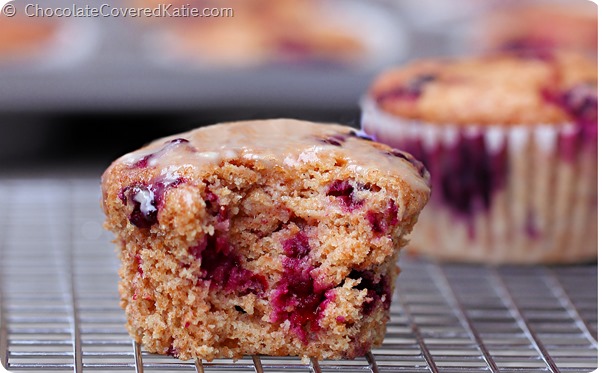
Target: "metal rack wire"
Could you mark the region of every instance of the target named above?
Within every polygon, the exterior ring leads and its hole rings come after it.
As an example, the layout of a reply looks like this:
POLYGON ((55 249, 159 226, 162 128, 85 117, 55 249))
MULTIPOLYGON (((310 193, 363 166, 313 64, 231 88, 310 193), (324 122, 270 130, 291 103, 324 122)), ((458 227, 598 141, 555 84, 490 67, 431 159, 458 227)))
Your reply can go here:
POLYGON ((118 264, 108 234, 103 232, 98 180, 68 180, 15 179, 0 181, 0 337, 0 363, 11 371, 47 371, 196 372, 449 372, 588 372, 597 368, 597 266, 519 267, 498 267, 463 265, 443 265, 404 257, 384 344, 364 357, 349 361, 303 361, 297 358, 247 357, 238 361, 188 362, 148 353, 132 342, 124 328, 125 318, 119 305, 116 287, 118 264))

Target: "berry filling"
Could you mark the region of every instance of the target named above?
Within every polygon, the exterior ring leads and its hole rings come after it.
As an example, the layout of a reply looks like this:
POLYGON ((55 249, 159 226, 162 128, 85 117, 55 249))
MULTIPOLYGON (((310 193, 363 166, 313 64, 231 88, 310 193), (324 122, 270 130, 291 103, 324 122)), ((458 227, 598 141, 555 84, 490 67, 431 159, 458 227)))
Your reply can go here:
POLYGON ((377 95, 376 99, 377 103, 382 103, 383 101, 396 100, 405 100, 412 101, 418 99, 422 94, 425 86, 429 83, 437 79, 436 75, 430 74, 423 74, 415 77, 402 86, 393 89, 377 95))
POLYGON ((443 171, 441 183, 442 191, 444 200, 456 210, 467 214, 471 212, 473 208, 474 197, 478 196, 478 202, 482 203, 483 207, 487 208, 491 205, 493 187, 492 182, 491 168, 489 167, 487 153, 483 136, 478 136, 477 138, 471 139, 462 137, 458 144, 455 153, 456 157, 442 157, 442 169, 443 171))
POLYGON ((509 52, 518 57, 524 59, 532 59, 546 61, 550 61, 554 59, 553 49, 555 48, 554 43, 548 40, 533 38, 523 38, 510 41, 504 44, 500 48, 501 51, 509 52))
POLYGON ((354 137, 365 140, 370 141, 375 141, 374 137, 371 136, 360 130, 359 131, 353 130, 351 131, 350 131, 348 135, 354 137))
POLYGON ((597 129, 598 115, 597 104, 598 100, 596 87, 589 84, 582 84, 564 92, 557 92, 550 89, 546 89, 542 91, 542 97, 548 102, 561 108, 579 124, 583 127, 589 128, 593 127, 597 129))
POLYGON ((220 210, 219 199, 217 195, 210 191, 207 191, 205 196, 204 201, 205 202, 207 211, 209 211, 212 216, 217 216, 220 210))
POLYGON ((559 152, 566 161, 573 161, 581 145, 590 144, 597 144, 598 116, 597 103, 598 101, 596 87, 589 84, 582 84, 564 92, 556 92, 552 90, 546 90, 542 91, 543 98, 550 103, 559 107, 574 119, 578 126, 576 133, 562 133, 559 140, 559 152))
POLYGON ((229 244, 227 236, 218 234, 212 236, 206 235, 200 244, 189 249, 190 253, 200 260, 201 264, 201 273, 198 280, 204 281, 208 281, 212 289, 220 288, 226 291, 241 295, 246 295, 250 293, 257 294, 262 294, 268 287, 267 281, 265 277, 242 267, 241 260, 239 256, 234 252, 233 247, 229 244))
POLYGON ((527 219, 525 225, 525 231, 528 237, 532 239, 536 239, 540 237, 540 232, 537 226, 534 212, 533 211, 529 211, 527 215, 527 219))
POLYGON ((363 342, 353 341, 357 344, 356 345, 353 350, 354 351, 350 353, 350 356, 364 356, 367 354, 371 347, 369 342, 363 342))
POLYGON ((145 168, 149 166, 154 166, 158 158, 182 144, 186 144, 187 149, 194 151, 194 148, 189 144, 189 140, 181 138, 179 138, 166 142, 163 147, 156 152, 146 155, 133 164, 132 167, 137 168, 145 168))
POLYGON ((353 288, 361 291, 366 289, 369 300, 365 301, 362 306, 362 312, 364 315, 368 315, 375 310, 378 304, 382 303, 384 309, 389 310, 391 303, 391 285, 386 277, 382 277, 376 281, 374 274, 368 271, 362 271, 352 270, 348 277, 352 279, 359 279, 362 281, 353 288))
POLYGON ((137 273, 141 276, 143 276, 142 261, 140 254, 136 254, 135 257, 135 261, 137 268, 137 273))
POLYGON ((173 344, 170 344, 170 345, 166 352, 167 355, 178 359, 179 353, 178 349, 173 346, 173 344))
POLYGON ((350 212, 362 206, 363 201, 356 198, 355 192, 355 188, 346 180, 335 180, 330 186, 327 192, 327 196, 333 196, 338 198, 345 208, 346 210, 350 212))
POLYGON ((471 217, 472 213, 490 207, 495 191, 504 186, 507 174, 507 166, 506 147, 504 146, 500 152, 494 154, 487 151, 483 134, 471 136, 461 133, 457 142, 451 146, 441 147, 427 151, 423 146, 420 140, 408 140, 402 148, 420 160, 429 171, 431 176, 432 190, 432 198, 448 206, 459 215, 471 217))
POLYGON ((427 170, 424 164, 418 160, 408 153, 397 149, 394 149, 390 152, 386 152, 387 155, 389 155, 397 157, 405 160, 412 164, 414 167, 418 172, 421 177, 425 177, 426 173, 427 175, 427 170))
POLYGON ((502 50, 511 52, 515 51, 530 50, 538 50, 551 49, 555 47, 552 41, 541 38, 530 38, 524 37, 511 40, 503 44, 501 48, 502 50))
POLYGON ((398 221, 398 207, 396 203, 391 199, 390 199, 387 205, 385 212, 376 212, 371 210, 366 213, 366 218, 369 222, 373 231, 376 233, 381 234, 388 230, 391 227, 397 225, 398 221))
POLYGON ((282 244, 286 257, 282 260, 284 272, 272 295, 272 303, 274 311, 271 317, 271 322, 278 323, 288 320, 292 331, 296 334, 303 343, 308 344, 309 332, 316 332, 320 330, 319 321, 323 311, 331 298, 326 289, 321 289, 311 276, 311 272, 314 268, 309 261, 309 253, 311 249, 306 233, 300 232, 293 237, 286 240, 282 244))
POLYGON ((305 58, 309 56, 313 53, 310 45, 306 42, 301 40, 289 38, 283 38, 277 42, 276 47, 279 52, 285 56, 292 58, 296 58, 301 59, 305 58))
POLYGON ((210 215, 217 218, 217 222, 215 226, 216 230, 226 231, 229 227, 230 220, 229 222, 228 209, 224 206, 219 205, 219 197, 211 191, 207 191, 206 195, 204 200, 206 205, 206 208, 210 215))
POLYGON ((341 147, 345 140, 346 140, 344 136, 340 135, 333 135, 323 139, 320 139, 321 142, 332 145, 341 147))
POLYGON ((158 211, 163 203, 165 195, 168 189, 176 187, 186 181, 182 178, 160 178, 152 183, 129 186, 125 188, 119 193, 119 197, 124 205, 133 204, 133 209, 129 216, 129 221, 135 226, 139 228, 149 228, 158 222, 158 211))

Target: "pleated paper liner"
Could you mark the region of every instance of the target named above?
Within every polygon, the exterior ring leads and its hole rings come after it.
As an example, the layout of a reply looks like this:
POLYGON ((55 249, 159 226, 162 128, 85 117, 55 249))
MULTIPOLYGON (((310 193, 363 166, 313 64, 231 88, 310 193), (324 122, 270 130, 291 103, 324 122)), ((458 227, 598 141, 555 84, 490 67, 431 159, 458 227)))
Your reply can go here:
POLYGON ((422 213, 410 237, 409 251, 441 260, 500 264, 569 263, 590 261, 597 257, 597 130, 591 133, 577 123, 502 126, 504 125, 470 126, 442 125, 402 119, 383 112, 370 100, 363 100, 362 129, 377 140, 411 153, 424 163, 431 174, 432 186, 432 198, 422 213))

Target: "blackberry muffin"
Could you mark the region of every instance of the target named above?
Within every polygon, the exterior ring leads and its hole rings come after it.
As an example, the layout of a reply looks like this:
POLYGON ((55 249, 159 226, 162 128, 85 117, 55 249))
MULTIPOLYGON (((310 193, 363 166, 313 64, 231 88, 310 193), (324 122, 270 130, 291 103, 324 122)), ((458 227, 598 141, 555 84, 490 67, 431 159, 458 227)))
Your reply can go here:
POLYGON ((411 238, 410 251, 444 260, 495 263, 568 263, 592 260, 597 257, 597 67, 595 62, 579 54, 551 50, 547 56, 523 54, 502 54, 468 58, 422 60, 382 73, 375 81, 363 102, 362 128, 375 139, 411 153, 427 167, 431 173, 433 196, 411 238))
POLYGON ((18 15, 14 17, 0 16, 0 64, 20 63, 26 60, 33 60, 37 57, 41 57, 48 53, 56 42, 59 26, 56 22, 29 17, 18 15))
MULTIPOLYGON (((159 29, 155 43, 159 44, 162 51, 169 51, 169 57, 178 62, 189 62, 195 64, 224 67, 245 67, 278 64, 312 64, 342 66, 351 66, 361 63, 366 57, 368 46, 365 39, 358 35, 343 14, 333 14, 332 10, 319 1, 311 0, 253 0, 233 0, 228 2, 234 13, 233 17, 223 17, 185 18, 169 20, 156 25, 159 29)), ((192 3, 200 8, 209 6, 219 8, 225 7, 222 1, 201 1, 197 0, 192 3)))
POLYGON ((591 54, 592 58, 597 56, 597 40, 598 28, 596 3, 586 0, 573 0, 551 3, 516 2, 500 7, 483 16, 479 25, 470 27, 479 34, 472 37, 485 50, 500 50, 521 51, 525 53, 543 53, 548 50, 557 48, 572 49, 591 54))
POLYGON ((398 253, 429 197, 428 174, 422 165, 407 154, 364 138, 350 127, 282 119, 219 124, 158 140, 139 150, 119 158, 106 170, 102 178, 103 209, 107 216, 106 227, 114 233, 121 261, 119 290, 130 334, 149 351, 189 359, 239 358, 245 354, 292 355, 321 358, 352 358, 363 354, 372 346, 382 342, 398 269, 396 263, 398 253))

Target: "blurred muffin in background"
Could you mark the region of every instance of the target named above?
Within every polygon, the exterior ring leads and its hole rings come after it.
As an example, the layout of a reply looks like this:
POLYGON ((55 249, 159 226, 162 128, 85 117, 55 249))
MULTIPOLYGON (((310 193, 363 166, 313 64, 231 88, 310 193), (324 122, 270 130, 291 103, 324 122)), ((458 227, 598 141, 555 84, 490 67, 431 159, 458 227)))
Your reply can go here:
POLYGON ((310 1, 285 0, 276 2, 268 1, 241 2, 244 6, 235 5, 236 17, 231 19, 215 18, 198 22, 182 22, 173 24, 170 31, 176 52, 191 59, 198 58, 202 60, 230 64, 249 64, 271 62, 330 62, 339 63, 352 62, 361 55, 363 48, 361 41, 342 26, 338 27, 330 22, 315 9, 313 15, 310 7, 318 7, 310 1))
MULTIPOLYGON (((232 0, 227 2, 211 0, 197 0, 186 3, 198 8, 217 8, 232 7, 233 17, 189 17, 167 20, 160 25, 161 35, 155 42, 161 45, 162 54, 178 60, 197 62, 214 66, 248 66, 278 63, 301 63, 354 64, 365 56, 367 47, 355 28, 345 20, 345 8, 336 14, 324 7, 325 2, 310 0, 232 0)), ((170 2, 176 6, 180 3, 170 2)), ((146 4, 157 3, 151 1, 146 4)))
POLYGON ((497 8, 480 19, 480 25, 474 28, 476 43, 486 50, 544 51, 555 48, 573 49, 597 55, 597 5, 587 0, 576 0, 536 2, 524 1, 513 1, 497 8))
POLYGON ((58 32, 58 24, 47 19, 32 17, 19 16, 9 17, 2 15, 0 18, 0 64, 6 64, 15 63, 41 56, 46 53, 51 46, 58 32))
MULTIPOLYGON (((98 46, 99 38, 99 26, 97 20, 90 18, 34 16, 27 16, 21 11, 11 18, 0 14, 0 65, 5 70, 1 72, 9 74, 15 71, 37 72, 52 69, 64 69, 76 66, 91 55, 98 46)), ((35 14, 34 10, 30 10, 30 14, 35 14)))
POLYGON ((587 56, 571 52, 551 51, 547 57, 510 53, 468 58, 422 60, 384 72, 377 78, 363 102, 362 130, 379 141, 409 152, 424 163, 431 174, 432 196, 411 236, 410 251, 442 260, 494 263, 567 263, 588 261, 597 257, 597 64, 587 56))

